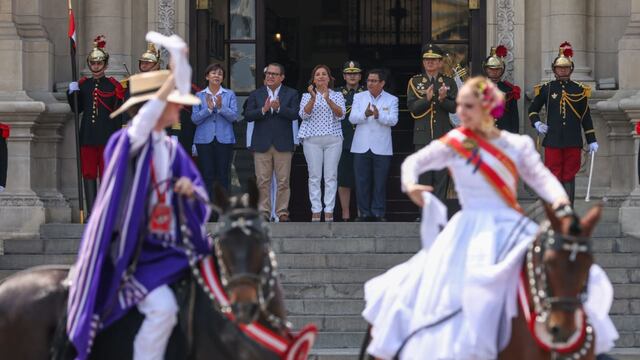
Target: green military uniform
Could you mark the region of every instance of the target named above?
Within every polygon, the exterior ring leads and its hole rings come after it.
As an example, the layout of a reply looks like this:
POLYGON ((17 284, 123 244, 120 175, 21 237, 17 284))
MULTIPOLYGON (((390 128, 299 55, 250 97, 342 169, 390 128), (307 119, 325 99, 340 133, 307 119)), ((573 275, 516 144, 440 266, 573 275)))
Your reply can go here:
MULTIPOLYGON (((456 112, 456 98, 458 89, 454 79, 440 73, 432 77, 425 73, 412 77, 409 81, 407 88, 407 106, 411 116, 415 121, 413 142, 416 150, 443 136, 454 127, 448 114, 456 112), (438 100, 439 89, 444 86, 448 88, 446 97, 442 101, 438 100), (427 89, 433 84, 433 95, 431 100, 427 100, 427 89)), ((444 202, 448 199, 455 198, 452 181, 446 169, 438 171, 430 171, 421 175, 419 180, 420 184, 434 186, 434 195, 444 202)), ((444 52, 434 44, 428 44, 423 47, 423 59, 442 59, 444 52)))
POLYGON ((353 155, 351 152, 351 147, 353 140, 356 125, 350 123, 349 118, 353 101, 354 95, 367 90, 362 86, 360 86, 356 89, 349 89, 345 86, 340 86, 335 91, 341 92, 345 99, 346 112, 344 121, 341 120, 343 137, 343 147, 338 169, 338 186, 341 187, 353 188, 355 185, 353 162, 353 155))

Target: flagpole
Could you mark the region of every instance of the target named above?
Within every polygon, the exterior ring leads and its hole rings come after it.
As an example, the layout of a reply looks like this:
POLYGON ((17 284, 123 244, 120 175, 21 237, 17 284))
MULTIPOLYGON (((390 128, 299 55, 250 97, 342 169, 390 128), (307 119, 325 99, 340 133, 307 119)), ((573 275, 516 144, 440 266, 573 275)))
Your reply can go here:
MULTIPOLYGON (((84 216, 84 209, 83 182, 81 171, 80 146, 80 140, 79 133, 80 123, 78 107, 78 91, 73 91, 73 100, 74 125, 77 175, 77 179, 79 210, 79 219, 81 224, 83 224, 85 219, 84 216)), ((69 18, 70 53, 71 57, 72 81, 77 82, 78 80, 78 76, 76 50, 76 42, 74 38, 76 34, 75 29, 75 21, 72 8, 71 0, 68 0, 69 18)))

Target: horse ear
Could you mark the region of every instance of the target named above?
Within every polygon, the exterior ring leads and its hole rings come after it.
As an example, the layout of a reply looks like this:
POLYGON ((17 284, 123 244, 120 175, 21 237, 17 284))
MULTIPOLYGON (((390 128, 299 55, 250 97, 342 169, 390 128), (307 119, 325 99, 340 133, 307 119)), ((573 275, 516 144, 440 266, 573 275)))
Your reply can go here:
POLYGON ((259 192, 257 184, 255 177, 251 177, 248 179, 247 192, 249 196, 249 207, 253 208, 254 209, 258 209, 259 197, 259 192))
POLYGON ((581 220, 582 236, 590 237, 601 216, 602 212, 602 204, 598 203, 597 205, 593 206, 581 220))
POLYGON ((216 205, 225 212, 227 211, 230 205, 229 197, 228 196, 225 190, 220 184, 216 183, 214 185, 214 204, 216 205))

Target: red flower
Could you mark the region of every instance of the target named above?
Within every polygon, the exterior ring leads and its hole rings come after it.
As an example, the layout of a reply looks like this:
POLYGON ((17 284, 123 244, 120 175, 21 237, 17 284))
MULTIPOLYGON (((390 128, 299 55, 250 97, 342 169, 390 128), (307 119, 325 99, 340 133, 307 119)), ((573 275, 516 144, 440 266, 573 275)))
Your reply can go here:
POLYGON ((640 135, 640 121, 636 123, 636 125, 635 130, 637 135, 640 135))
POLYGON ((508 49, 503 45, 499 45, 496 49, 496 55, 499 57, 506 57, 508 53, 508 49))
POLYGON ((103 49, 104 48, 106 44, 106 40, 104 35, 99 35, 94 39, 94 43, 96 43, 97 47, 101 49, 103 49))

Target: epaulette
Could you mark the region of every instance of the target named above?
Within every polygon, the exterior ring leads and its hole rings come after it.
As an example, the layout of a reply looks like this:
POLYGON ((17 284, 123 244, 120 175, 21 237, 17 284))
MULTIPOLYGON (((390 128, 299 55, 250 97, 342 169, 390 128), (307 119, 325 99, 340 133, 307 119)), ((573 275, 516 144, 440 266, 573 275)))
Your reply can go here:
POLYGON ((578 83, 579 86, 583 88, 583 91, 584 95, 588 98, 590 98, 592 93, 592 89, 591 86, 582 83, 578 83))
POLYGON ((507 94, 507 95, 516 100, 519 100, 521 96, 521 89, 519 86, 515 85, 510 82, 505 80, 506 81, 503 81, 506 86, 510 88, 509 94, 507 94))
POLYGON ((115 87, 115 94, 117 98, 121 100, 125 98, 124 97, 125 93, 124 88, 119 81, 112 77, 108 77, 109 82, 115 87))
POLYGON ((123 88, 126 89, 128 88, 129 79, 127 78, 122 80, 121 79, 120 83, 123 88))
POLYGON ((81 85, 88 79, 86 76, 84 76, 78 80, 78 84, 81 85))
POLYGON ((538 96, 540 94, 541 90, 542 87, 548 84, 548 82, 544 82, 546 83, 541 83, 534 86, 534 96, 538 96))

